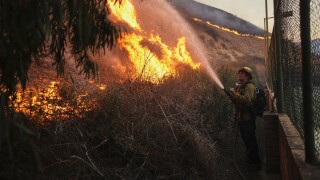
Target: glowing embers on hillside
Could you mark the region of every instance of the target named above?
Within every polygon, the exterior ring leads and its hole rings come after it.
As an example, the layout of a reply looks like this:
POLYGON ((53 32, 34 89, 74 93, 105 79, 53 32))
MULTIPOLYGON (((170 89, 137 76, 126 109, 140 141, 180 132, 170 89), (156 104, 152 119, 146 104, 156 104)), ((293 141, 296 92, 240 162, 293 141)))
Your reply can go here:
POLYGON ((190 54, 187 49, 186 44, 186 37, 181 37, 177 39, 177 43, 176 47, 171 47, 166 44, 162 39, 160 34, 154 32, 149 34, 145 31, 141 29, 136 18, 134 7, 129 0, 123 0, 120 5, 110 5, 112 12, 117 18, 118 20, 126 23, 133 28, 133 32, 128 33, 119 43, 120 48, 124 49, 127 51, 129 58, 133 65, 135 70, 135 76, 145 81, 149 81, 155 83, 159 83, 164 77, 169 76, 176 76, 178 72, 177 73, 177 68, 179 64, 184 64, 189 66, 194 69, 199 68, 200 64, 193 61, 190 54))
POLYGON ((15 99, 11 98, 14 108, 16 112, 21 112, 31 119, 35 120, 39 120, 44 122, 48 120, 56 120, 67 119, 73 117, 83 117, 84 113, 94 108, 95 106, 94 100, 88 97, 88 93, 84 93, 75 95, 74 91, 68 88, 62 89, 64 88, 59 87, 60 83, 53 80, 47 87, 41 88, 35 88, 33 87, 27 88, 23 93, 20 89, 15 95, 15 99), (59 94, 63 94, 63 96, 59 94))
MULTIPOLYGON (((205 23, 210 26, 217 28, 221 30, 229 32, 239 36, 252 37, 254 37, 258 39, 265 39, 264 37, 250 34, 245 34, 239 33, 239 32, 235 30, 231 30, 231 29, 220 26, 216 24, 214 24, 208 21, 205 22, 205 23)), ((193 18, 194 21, 202 23, 203 22, 201 19, 197 18, 193 18)))

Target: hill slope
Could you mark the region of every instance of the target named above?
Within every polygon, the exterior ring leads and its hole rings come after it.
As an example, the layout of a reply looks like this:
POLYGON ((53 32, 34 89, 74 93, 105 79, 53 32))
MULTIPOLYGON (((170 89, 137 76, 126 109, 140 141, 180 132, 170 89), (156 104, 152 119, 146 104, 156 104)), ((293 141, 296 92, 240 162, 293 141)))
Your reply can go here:
POLYGON ((199 18, 208 21, 212 22, 221 26, 227 27, 227 28, 236 30, 242 33, 246 33, 258 35, 262 36, 264 34, 264 30, 256 26, 251 23, 244 20, 236 16, 231 13, 226 12, 217 8, 213 7, 197 2, 193 0, 183 0, 185 1, 177 0, 167 0, 178 9, 187 12, 190 16, 199 18))
POLYGON ((244 20, 224 11, 190 0, 185 1, 182 3, 178 0, 168 0, 182 15, 193 27, 207 49, 206 50, 206 54, 209 59, 212 66, 221 65, 225 65, 229 67, 249 66, 255 69, 260 82, 264 82, 266 79, 264 61, 264 40, 253 37, 240 36, 223 30, 209 25, 205 22, 208 21, 220 26, 229 28, 229 29, 238 31, 240 33, 248 34, 253 34, 261 36, 263 32, 261 29, 244 20), (196 21, 192 18, 200 18, 203 22, 196 21))

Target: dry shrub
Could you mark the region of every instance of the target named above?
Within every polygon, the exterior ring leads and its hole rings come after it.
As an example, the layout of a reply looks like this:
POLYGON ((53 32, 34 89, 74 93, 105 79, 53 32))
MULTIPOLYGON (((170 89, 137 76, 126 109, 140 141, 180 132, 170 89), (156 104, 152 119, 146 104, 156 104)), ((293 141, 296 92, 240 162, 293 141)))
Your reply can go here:
MULTIPOLYGON (((31 127, 36 133, 36 140, 38 148, 36 152, 41 158, 41 167, 37 173, 28 173, 25 168, 20 168, 18 173, 2 173, 2 177, 18 178, 27 177, 32 177, 40 179, 47 177, 51 179, 95 179, 99 178, 107 179, 212 179, 214 175, 227 173, 220 165, 221 157, 216 144, 224 130, 229 128, 226 114, 230 114, 227 98, 221 92, 208 78, 205 74, 200 71, 184 69, 177 78, 169 78, 164 82, 158 85, 137 81, 128 81, 122 84, 110 84, 106 92, 99 94, 101 98, 96 102, 98 107, 87 113, 83 118, 55 121, 51 121, 50 125, 42 126, 38 125, 31 127)), ((69 97, 73 97, 71 92, 65 92, 69 97)), ((64 88, 63 91, 67 91, 73 88, 64 88)), ((21 163, 22 167, 29 165, 21 163)), ((22 151, 22 155, 28 155, 22 151)), ((221 72, 226 72, 222 68, 221 72)))

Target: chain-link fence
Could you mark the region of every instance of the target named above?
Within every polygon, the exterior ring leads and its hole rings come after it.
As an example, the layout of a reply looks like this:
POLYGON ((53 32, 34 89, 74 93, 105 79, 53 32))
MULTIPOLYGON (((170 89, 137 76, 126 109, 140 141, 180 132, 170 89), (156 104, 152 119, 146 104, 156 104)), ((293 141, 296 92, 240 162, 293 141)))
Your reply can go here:
POLYGON ((279 7, 280 15, 281 41, 282 66, 283 88, 283 98, 284 111, 289 115, 299 132, 303 135, 303 112, 302 85, 301 76, 302 78, 301 69, 301 61, 300 54, 301 50, 300 29, 300 23, 299 0, 282 0, 279 7), (285 16, 286 12, 288 15, 285 16))
POLYGON ((315 144, 317 152, 318 158, 320 155, 320 111, 319 113, 320 107, 320 19, 320 4, 319 0, 311 0, 310 7, 310 21, 311 27, 310 25, 311 31, 311 46, 312 64, 313 68, 312 73, 312 80, 314 85, 313 92, 314 107, 313 108, 315 124, 315 144))
MULTIPOLYGON (((275 2, 275 18, 278 18, 278 22, 279 28, 275 25, 271 42, 269 47, 267 63, 269 76, 268 81, 270 88, 275 92, 277 100, 282 102, 283 110, 290 118, 303 138, 310 138, 305 136, 304 129, 305 117, 303 109, 304 105, 302 73, 302 57, 301 52, 302 48, 301 43, 300 12, 300 0, 280 0, 275 2), (280 85, 284 88, 279 88, 280 85)), ((315 147, 315 153, 316 157, 315 161, 319 162, 320 156, 320 73, 320 4, 318 0, 311 0, 310 5, 310 13, 311 61, 311 67, 312 78, 311 80, 313 84, 311 93, 313 93, 313 115, 315 147)), ((277 104, 277 108, 279 108, 281 104, 277 104)))

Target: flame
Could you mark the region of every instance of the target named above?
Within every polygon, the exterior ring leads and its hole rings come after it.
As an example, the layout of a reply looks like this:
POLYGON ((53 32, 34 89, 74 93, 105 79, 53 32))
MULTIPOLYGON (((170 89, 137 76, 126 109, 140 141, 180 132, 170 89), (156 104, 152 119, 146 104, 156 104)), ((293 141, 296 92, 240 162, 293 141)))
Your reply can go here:
POLYGON ((88 82, 95 85, 95 86, 99 88, 99 90, 103 91, 104 90, 106 89, 106 85, 101 83, 96 83, 95 81, 91 80, 88 81, 88 82))
MULTIPOLYGON (((115 0, 113 0, 113 3, 108 4, 114 16, 120 21, 125 23, 131 27, 133 32, 127 34, 125 38, 121 39, 119 43, 120 49, 124 49, 127 53, 131 62, 132 62, 135 72, 134 76, 153 83, 158 83, 166 77, 178 75, 177 67, 182 64, 185 64, 189 66, 193 69, 198 69, 200 64, 194 62, 187 48, 187 41, 186 37, 181 37, 176 40, 176 46, 170 47, 163 40, 159 34, 153 33, 148 34, 148 33, 142 30, 137 20, 135 10, 130 0, 122 0, 120 5, 116 5, 115 0)), ((96 107, 95 100, 86 92, 76 94, 69 89, 72 94, 70 97, 62 92, 60 82, 56 81, 53 81, 43 88, 28 87, 25 91, 19 90, 11 99, 13 108, 18 112, 21 112, 31 119, 39 119, 44 122, 47 120, 56 120, 69 118, 73 116, 82 117, 84 113, 96 107)), ((103 91, 107 88, 105 84, 97 83, 93 81, 88 82, 103 91)))
POLYGON ((125 48, 128 51, 129 57, 135 68, 138 76, 143 76, 145 80, 146 79, 150 80, 152 82, 156 82, 167 74, 173 71, 173 69, 165 63, 162 63, 158 56, 157 55, 151 52, 148 48, 141 45, 141 43, 144 39, 145 38, 141 36, 133 33, 128 35, 121 41, 120 46, 125 48))
MULTIPOLYGON (((234 30, 224 27, 220 26, 216 24, 214 24, 208 21, 206 21, 206 25, 207 23, 208 25, 222 30, 225 31, 232 33, 239 36, 249 37, 253 37, 259 39, 265 39, 265 37, 261 36, 254 35, 250 34, 244 34, 237 32, 239 31, 234 30)), ((201 19, 197 18, 193 18, 194 21, 199 22, 204 22, 201 19)), ((267 37, 270 38, 272 37, 267 37)))
POLYGON ((193 63, 193 61, 189 53, 186 48, 186 39, 187 38, 183 37, 179 39, 178 42, 177 46, 175 50, 175 56, 179 61, 183 63, 188 64, 194 69, 196 69, 200 67, 200 66, 199 62, 198 64, 193 63))
POLYGON ((118 4, 114 1, 116 0, 111 0, 114 2, 109 4, 110 9, 111 7, 112 13, 119 21, 125 22, 130 26, 138 30, 141 30, 141 28, 136 19, 136 15, 134 7, 129 0, 124 0, 118 3, 120 4, 116 5, 118 4))
POLYGON ((179 38, 176 48, 171 48, 164 43, 162 41, 161 37, 158 35, 151 34, 149 38, 133 33, 129 34, 121 41, 120 46, 126 49, 129 55, 129 59, 133 64, 137 72, 136 76, 140 77, 145 80, 155 83, 158 83, 162 79, 167 76, 174 76, 177 74, 176 67, 181 63, 189 65, 191 68, 196 69, 200 67, 200 63, 194 63, 189 53, 186 48, 186 37, 179 38), (161 51, 161 58, 157 54, 152 52, 147 46, 143 46, 141 42, 147 39, 153 46, 157 46, 161 51))
MULTIPOLYGON (((44 122, 47 120, 55 120, 64 119, 76 116, 77 117, 83 117, 84 113, 96 107, 96 105, 92 99, 88 97, 90 95, 86 92, 79 94, 74 98, 66 99, 60 95, 59 90, 60 82, 56 81, 52 81, 47 87, 43 88, 37 88, 29 87, 24 91, 20 90, 15 94, 15 98, 11 97, 10 99, 16 112, 21 112, 31 119, 35 119, 39 118, 44 122)), ((101 87, 106 87, 101 85, 97 87, 101 90, 101 87)))
POLYGON ((149 34, 141 29, 139 24, 137 22, 134 7, 129 0, 123 0, 120 6, 110 6, 112 13, 117 17, 119 21, 124 21, 129 25, 136 30, 140 30, 137 32, 132 32, 128 34, 125 38, 120 41, 120 47, 124 49, 128 52, 129 58, 133 65, 137 74, 133 75, 147 81, 157 83, 161 81, 164 77, 171 76, 176 76, 177 72, 176 68, 181 63, 189 65, 191 68, 196 69, 200 67, 200 63, 194 63, 193 59, 187 49, 186 45, 187 39, 184 37, 177 39, 177 47, 170 47, 164 42, 159 34, 149 34), (155 51, 154 49, 160 49, 160 53, 155 51), (142 42, 148 42, 149 46, 142 42))

